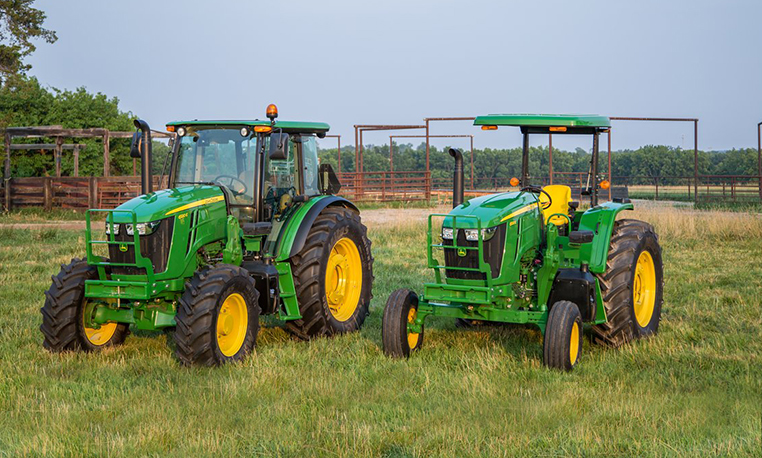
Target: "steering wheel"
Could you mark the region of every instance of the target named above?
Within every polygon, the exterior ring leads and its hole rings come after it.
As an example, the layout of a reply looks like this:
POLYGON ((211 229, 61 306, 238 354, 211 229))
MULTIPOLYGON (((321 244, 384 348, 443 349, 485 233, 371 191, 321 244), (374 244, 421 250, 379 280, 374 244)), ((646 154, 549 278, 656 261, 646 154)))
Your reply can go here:
POLYGON ((551 207, 552 203, 552 197, 545 190, 538 186, 530 185, 520 189, 522 192, 526 192, 526 191, 538 194, 545 194, 549 201, 545 204, 540 204, 543 211, 551 207))
POLYGON ((242 180, 237 177, 230 175, 221 175, 212 180, 215 182, 225 186, 236 196, 244 195, 248 189, 246 183, 242 180), (233 186, 234 182, 240 183, 243 189, 239 191, 234 191, 233 186), (221 182, 221 179, 226 179, 230 182, 226 186, 225 183, 221 182))

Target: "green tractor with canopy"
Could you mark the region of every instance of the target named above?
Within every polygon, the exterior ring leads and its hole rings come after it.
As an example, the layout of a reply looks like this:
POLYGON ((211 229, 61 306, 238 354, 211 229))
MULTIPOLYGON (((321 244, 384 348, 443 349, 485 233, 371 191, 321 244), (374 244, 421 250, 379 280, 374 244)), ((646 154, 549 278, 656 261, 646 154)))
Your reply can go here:
POLYGON ((452 210, 447 214, 428 216, 427 265, 434 270, 435 282, 424 284, 421 296, 408 289, 398 289, 388 299, 382 319, 383 348, 387 355, 405 358, 422 347, 425 319, 430 316, 454 317, 460 327, 470 327, 487 323, 511 323, 538 327, 543 336, 543 359, 546 366, 569 371, 578 363, 583 343, 583 325, 589 325, 593 342, 616 347, 634 339, 654 335, 658 330, 662 306, 663 272, 661 250, 654 227, 644 222, 632 219, 616 219, 620 212, 634 209, 628 198, 598 203, 599 188, 608 189, 609 184, 598 177, 599 135, 610 130, 610 120, 605 116, 582 115, 488 115, 475 118, 474 124, 490 131, 505 126, 519 127, 523 135, 521 180, 510 180, 521 190, 477 197, 464 203, 462 152, 454 149, 449 150, 455 161, 452 210), (592 137, 592 154, 587 184, 580 194, 590 196, 590 208, 583 210, 571 198, 571 188, 561 185, 537 186, 531 184, 529 172, 529 138, 538 135, 583 135, 592 137))
POLYGON ((130 330, 167 330, 174 338, 176 358, 183 364, 214 365, 241 360, 255 348, 261 314, 274 315, 295 338, 304 339, 359 330, 369 312, 373 279, 371 245, 356 205, 336 195, 341 186, 330 164, 319 164, 316 141, 330 129, 326 123, 277 121, 277 107, 269 105, 266 120, 240 121, 188 121, 168 123, 167 129, 176 134, 161 177, 168 168, 168 188, 152 191, 150 127, 138 119, 130 155, 142 160, 142 194, 112 210, 87 211, 86 259, 74 259, 55 276, 41 311, 44 347, 51 351, 92 351, 123 343, 130 330))

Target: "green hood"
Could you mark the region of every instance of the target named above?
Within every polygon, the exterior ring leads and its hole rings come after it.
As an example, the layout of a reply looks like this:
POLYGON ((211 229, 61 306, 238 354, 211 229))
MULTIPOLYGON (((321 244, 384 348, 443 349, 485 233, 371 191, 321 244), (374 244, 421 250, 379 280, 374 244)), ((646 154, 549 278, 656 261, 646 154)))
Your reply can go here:
MULTIPOLYGON (((539 212, 536 195, 528 192, 507 192, 502 193, 476 197, 450 211, 449 215, 461 216, 475 216, 481 220, 483 228, 495 226, 530 212, 539 212)), ((471 218, 457 219, 457 228, 476 228, 476 219, 471 218)), ((444 221, 444 226, 453 227, 453 219, 448 217, 444 221)))
MULTIPOLYGON (((118 206, 115 210, 123 210, 136 212, 137 222, 147 222, 161 219, 178 214, 184 211, 207 205, 225 205, 223 192, 218 186, 190 185, 177 188, 161 190, 136 197, 118 206)), ((114 211, 114 221, 120 223, 131 222, 131 214, 114 211)))

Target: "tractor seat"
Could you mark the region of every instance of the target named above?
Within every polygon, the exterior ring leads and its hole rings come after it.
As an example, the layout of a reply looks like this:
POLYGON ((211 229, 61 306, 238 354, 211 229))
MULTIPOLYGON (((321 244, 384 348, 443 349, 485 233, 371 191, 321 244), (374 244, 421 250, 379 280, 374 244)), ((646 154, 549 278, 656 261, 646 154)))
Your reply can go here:
MULTIPOLYGON (((549 185, 542 188, 551 196, 552 201, 550 207, 542 210, 544 215, 546 224, 552 223, 558 226, 562 226, 568 223, 567 219, 559 216, 550 217, 555 214, 559 214, 569 215, 569 209, 571 201, 571 187, 562 185, 549 185)), ((540 201, 543 206, 548 203, 547 195, 540 193, 540 201)))

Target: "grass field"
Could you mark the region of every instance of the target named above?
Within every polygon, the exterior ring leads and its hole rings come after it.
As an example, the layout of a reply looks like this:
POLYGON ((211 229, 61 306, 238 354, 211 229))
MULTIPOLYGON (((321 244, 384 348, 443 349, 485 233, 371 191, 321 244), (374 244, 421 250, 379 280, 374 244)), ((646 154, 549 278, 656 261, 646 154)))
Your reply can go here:
POLYGON ((213 369, 178 367, 162 333, 134 333, 123 346, 95 354, 50 354, 42 349, 39 328, 43 293, 60 264, 82 254, 84 238, 80 231, 0 229, 0 456, 388 456, 760 456, 762 423, 762 217, 740 213, 706 212, 646 205, 633 216, 652 222, 660 233, 665 265, 665 301, 660 335, 617 350, 595 347, 586 338, 581 363, 573 373, 559 373, 542 367, 541 335, 536 330, 508 327, 459 332, 448 319, 428 322, 423 350, 407 361, 389 360, 380 349, 380 316, 387 295, 399 286, 420 290, 421 282, 433 277, 424 266, 424 223, 399 211, 393 219, 371 225, 376 278, 371 315, 361 333, 306 343, 293 342, 274 322, 261 332, 256 353, 242 364, 213 369))

